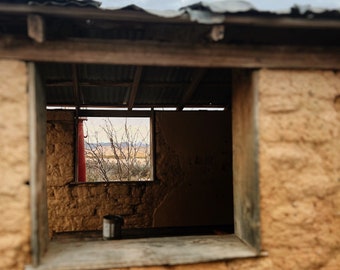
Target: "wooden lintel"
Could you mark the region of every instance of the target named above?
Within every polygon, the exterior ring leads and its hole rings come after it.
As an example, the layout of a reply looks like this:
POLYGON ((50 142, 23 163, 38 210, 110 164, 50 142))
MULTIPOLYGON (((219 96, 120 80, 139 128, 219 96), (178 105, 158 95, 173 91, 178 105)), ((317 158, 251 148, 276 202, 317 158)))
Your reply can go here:
POLYGON ((79 112, 79 116, 84 117, 150 117, 152 113, 151 110, 147 111, 137 111, 133 110, 129 111, 125 110, 80 110, 79 112))
POLYGON ((192 80, 189 86, 182 97, 182 99, 178 107, 177 108, 178 111, 182 111, 182 110, 187 102, 189 101, 195 92, 200 82, 206 73, 206 69, 201 69, 203 68, 196 70, 195 68, 192 78, 192 80))
MULTIPOLYGON (((79 86, 84 87, 127 87, 131 86, 132 82, 124 82, 104 81, 87 81, 78 82, 79 86)), ((46 87, 71 87, 73 86, 73 82, 71 81, 66 80, 62 81, 47 81, 45 84, 46 87)))
POLYGON ((32 61, 87 63, 108 64, 172 66, 207 67, 226 67, 249 68, 287 68, 320 69, 340 69, 340 46, 321 47, 311 46, 275 46, 235 45, 213 44, 178 44, 159 42, 133 41, 105 41, 83 40, 61 41, 46 41, 40 44, 27 40, 20 40, 0 38, 0 59, 14 59, 32 61))
POLYGON ((131 110, 134 104, 137 93, 139 86, 142 73, 142 66, 137 66, 136 69, 134 76, 133 82, 132 85, 128 102, 128 109, 131 110))
MULTIPOLYGON (((80 81, 78 86, 85 87, 130 87, 132 84, 132 82, 127 82, 121 81, 123 82, 113 81, 101 81, 88 80, 84 81, 80 81)), ((147 88, 171 87, 176 88, 183 88, 188 86, 188 83, 174 82, 140 82, 140 86, 141 85, 147 88)), ((73 87, 73 82, 69 80, 46 80, 45 86, 50 88, 57 87, 73 87)), ((231 82, 226 81, 219 83, 214 82, 202 83, 201 82, 200 87, 204 88, 225 89, 231 82)))
POLYGON ((38 43, 41 43, 45 41, 45 23, 43 17, 39 15, 33 14, 31 14, 27 16, 27 28, 28 36, 38 43))
POLYGON ((226 25, 230 24, 245 25, 257 27, 276 28, 291 28, 298 29, 296 28, 312 29, 310 28, 319 29, 340 29, 340 19, 315 18, 311 19, 285 16, 278 16, 272 17, 260 16, 242 15, 240 16, 236 14, 234 15, 230 15, 225 17, 224 22, 226 25))

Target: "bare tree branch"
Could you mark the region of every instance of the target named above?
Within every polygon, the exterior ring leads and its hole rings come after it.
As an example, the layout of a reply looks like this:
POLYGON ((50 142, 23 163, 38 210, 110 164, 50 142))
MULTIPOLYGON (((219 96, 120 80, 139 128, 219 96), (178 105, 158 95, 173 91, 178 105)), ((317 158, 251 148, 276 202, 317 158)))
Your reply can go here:
POLYGON ((104 146, 104 143, 99 141, 98 132, 93 135, 89 133, 86 145, 87 143, 87 160, 89 165, 88 171, 93 170, 98 172, 89 172, 93 181, 98 181, 97 176, 105 181, 127 181, 150 180, 151 173, 150 154, 150 145, 148 139, 151 133, 143 134, 139 128, 133 128, 128 124, 128 120, 126 117, 123 126, 115 126, 109 118, 107 118, 103 126, 100 127, 100 132, 103 132, 106 136, 109 143, 109 146, 104 146), (91 143, 91 139, 95 141, 91 143))

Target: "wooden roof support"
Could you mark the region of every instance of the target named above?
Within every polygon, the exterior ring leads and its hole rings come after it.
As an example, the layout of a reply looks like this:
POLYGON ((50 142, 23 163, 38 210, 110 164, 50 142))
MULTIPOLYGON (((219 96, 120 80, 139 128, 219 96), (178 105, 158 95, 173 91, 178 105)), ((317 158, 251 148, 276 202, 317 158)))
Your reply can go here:
POLYGON ((204 68, 202 69, 203 68, 194 70, 194 74, 193 74, 191 83, 186 91, 182 97, 182 99, 178 107, 177 106, 177 111, 182 111, 186 103, 191 99, 197 88, 202 79, 206 73, 207 69, 204 68))
MULTIPOLYGON (((78 83, 80 87, 131 87, 132 82, 105 81, 98 81, 89 80, 83 81, 78 83)), ((147 88, 171 87, 178 88, 185 88, 189 84, 182 82, 145 82, 140 84, 147 88)), ((45 86, 50 88, 57 87, 73 87, 73 82, 68 80, 46 80, 45 86)), ((228 85, 231 83, 226 81, 220 83, 212 82, 200 84, 201 87, 206 88, 221 88, 225 89, 226 85, 228 85)))
POLYGON ((72 83, 74 95, 75 104, 78 111, 79 110, 80 104, 80 93, 78 77, 78 69, 76 64, 72 64, 72 83))
POLYGON ((31 14, 27 16, 27 28, 28 36, 38 43, 41 43, 45 41, 45 23, 43 17, 39 15, 31 14))
MULTIPOLYGON (((78 85, 82 87, 130 87, 132 84, 132 82, 124 82, 104 81, 91 81, 90 80, 86 81, 78 82, 78 85)), ((73 81, 64 80, 62 81, 47 81, 45 85, 47 87, 73 87, 73 81)))
POLYGON ((150 41, 104 41, 92 40, 46 41, 42 43, 35 43, 29 40, 17 40, 0 37, 0 58, 30 61, 65 62, 84 63, 109 64, 172 66, 204 67, 261 68, 289 68, 340 69, 340 46, 334 46, 324 47, 316 46, 289 46, 251 45, 199 44, 179 44, 150 41))
POLYGON ((132 108, 134 104, 137 93, 139 86, 142 73, 142 66, 137 66, 136 69, 134 76, 133 82, 132 85, 128 102, 128 110, 132 110, 132 108))

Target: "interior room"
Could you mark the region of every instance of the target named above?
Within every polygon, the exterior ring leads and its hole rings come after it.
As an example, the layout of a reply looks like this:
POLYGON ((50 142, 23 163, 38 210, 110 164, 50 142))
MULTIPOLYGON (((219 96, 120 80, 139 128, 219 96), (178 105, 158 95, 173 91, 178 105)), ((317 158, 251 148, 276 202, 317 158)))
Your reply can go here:
MULTIPOLYGON (((80 238, 102 238, 103 217, 107 215, 120 215, 124 221, 121 233, 123 239, 168 236, 229 234, 234 233, 231 110, 232 69, 117 65, 39 63, 38 68, 46 97, 47 118, 46 127, 47 190, 49 234, 51 239, 80 238), (142 144, 148 146, 150 157, 150 172, 147 178, 137 177, 124 180, 118 177, 109 179, 97 176, 98 180, 90 180, 89 157, 92 144, 88 144, 89 130, 89 120, 94 117, 106 119, 123 118, 149 119, 148 143, 142 144), (85 179, 83 164, 85 158, 85 179)), ((105 149, 112 152, 112 158, 105 154, 106 162, 123 163, 118 158, 114 161, 114 149, 112 139, 105 149)))

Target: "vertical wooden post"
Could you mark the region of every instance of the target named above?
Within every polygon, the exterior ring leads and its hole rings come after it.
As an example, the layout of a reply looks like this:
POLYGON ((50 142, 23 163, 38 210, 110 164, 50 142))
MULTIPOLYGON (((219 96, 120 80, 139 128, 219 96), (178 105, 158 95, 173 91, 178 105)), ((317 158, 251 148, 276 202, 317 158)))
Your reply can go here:
POLYGON ((254 71, 250 70, 233 70, 233 77, 232 115, 233 165, 233 178, 234 200, 234 214, 235 234, 245 242, 254 248, 258 253, 260 250, 260 219, 259 206, 260 202, 258 164, 258 141, 257 118, 257 99, 256 76, 254 71))
POLYGON ((42 257, 47 248, 48 242, 48 225, 47 202, 46 175, 46 107, 45 94, 39 74, 34 63, 28 63, 29 85, 28 89, 29 93, 29 124, 30 157, 30 173, 31 195, 31 224, 32 235, 31 239, 32 253, 32 262, 33 266, 39 265, 42 257))

